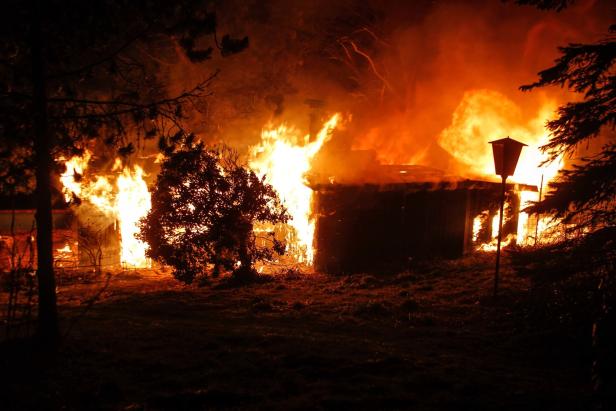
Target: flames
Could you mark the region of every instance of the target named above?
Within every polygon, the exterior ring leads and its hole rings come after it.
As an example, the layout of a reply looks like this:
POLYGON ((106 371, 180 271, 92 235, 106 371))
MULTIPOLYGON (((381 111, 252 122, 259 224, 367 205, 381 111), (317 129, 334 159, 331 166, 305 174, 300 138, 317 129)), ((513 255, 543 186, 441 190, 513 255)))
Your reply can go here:
POLYGON ((67 202, 70 202, 73 197, 73 194, 79 197, 82 189, 81 184, 81 179, 91 157, 91 152, 87 149, 82 156, 74 156, 69 160, 65 162, 66 171, 60 176, 60 180, 63 186, 62 191, 67 202))
POLYGON ((138 223, 140 219, 146 216, 151 207, 151 199, 146 182, 143 180, 144 173, 142 168, 138 166, 134 166, 131 170, 129 167, 124 167, 116 182, 117 192, 115 202, 115 208, 118 218, 121 237, 121 261, 124 263, 134 267, 147 267, 151 264, 145 255, 148 245, 135 237, 139 230, 138 223))
POLYGON ((145 216, 151 207, 150 193, 144 180, 144 173, 142 168, 138 166, 124 166, 118 157, 111 171, 120 174, 106 176, 96 175, 90 178, 85 178, 84 173, 93 154, 87 149, 82 156, 74 156, 65 162, 66 170, 59 178, 63 186, 62 190, 66 200, 70 202, 74 196, 90 204, 101 213, 118 223, 120 234, 121 253, 120 260, 124 266, 135 267, 149 267, 150 263, 145 254, 148 245, 134 237, 138 230, 138 220, 145 216))
MULTIPOLYGON (((522 151, 515 173, 508 181, 546 187, 555 177, 564 164, 561 158, 546 164, 547 156, 538 149, 549 140, 549 134, 544 125, 554 114, 557 104, 552 101, 546 101, 529 121, 525 118, 520 107, 506 96, 496 91, 481 89, 466 92, 461 102, 453 113, 451 125, 441 132, 438 139, 439 145, 443 148, 462 164, 459 174, 484 178, 494 176, 494 164, 489 141, 507 136, 528 144, 522 151)), ((521 212, 518 218, 517 232, 515 236, 516 243, 524 245, 536 243, 542 236, 547 236, 555 222, 549 216, 537 217, 521 212)), ((494 250, 498 227, 499 213, 490 221, 492 242, 480 245, 480 250, 494 250)), ((536 191, 522 191, 520 204, 522 208, 539 199, 536 191)), ((485 214, 475 217, 473 227, 474 240, 485 214)), ((514 236, 504 239, 505 245, 513 240, 514 236)))
POLYGON ((539 185, 543 174, 545 182, 551 180, 563 164, 557 161, 540 167, 546 156, 538 148, 549 140, 549 133, 545 128, 546 121, 550 120, 556 108, 555 102, 546 102, 531 120, 525 120, 521 108, 503 94, 495 91, 482 89, 466 92, 461 102, 453 113, 451 125, 442 131, 438 139, 439 145, 464 165, 461 174, 481 176, 494 176, 493 157, 489 141, 508 136, 527 144, 521 155, 515 173, 510 180, 520 183, 539 185))
POLYGON ((281 198, 291 217, 288 224, 292 229, 287 235, 287 250, 297 261, 311 265, 314 257, 313 240, 315 228, 315 222, 311 212, 312 200, 312 190, 306 185, 306 174, 311 170, 311 161, 331 136, 332 131, 337 127, 340 115, 335 113, 323 126, 316 136, 302 135, 296 128, 282 124, 276 128, 267 128, 262 131, 260 143, 250 149, 250 155, 249 166, 260 176, 265 176, 266 181, 273 186, 281 198))
MULTIPOLYGON (((314 258, 313 240, 315 228, 315 223, 312 213, 312 190, 307 186, 306 177, 311 168, 311 161, 328 140, 339 122, 340 114, 334 114, 324 124, 316 136, 302 135, 296 128, 284 124, 277 127, 266 128, 262 130, 260 143, 249 149, 249 166, 260 176, 273 186, 280 196, 291 217, 286 231, 287 251, 295 261, 311 265, 314 258)), ((147 245, 136 238, 139 220, 146 215, 151 207, 151 201, 143 170, 140 166, 127 167, 117 158, 110 174, 84 177, 93 153, 86 150, 82 156, 75 156, 65 161, 66 171, 60 177, 63 186, 62 191, 68 203, 75 197, 90 204, 106 216, 115 220, 119 227, 121 250, 121 262, 125 265, 136 267, 149 267, 151 262, 145 256, 147 245)))
MULTIPOLYGON (((511 136, 527 144, 522 153, 515 173, 508 181, 546 188, 563 166, 563 158, 547 163, 546 156, 539 148, 550 140, 545 124, 554 114, 557 105, 556 101, 544 101, 534 115, 529 116, 514 102, 503 94, 492 90, 480 89, 466 92, 452 116, 452 123, 439 134, 438 143, 461 165, 454 172, 460 175, 482 179, 494 179, 494 163, 489 141, 507 136, 511 136)), ((310 142, 310 136, 303 136, 295 128, 285 125, 267 128, 262 131, 262 141, 250 150, 250 166, 274 186, 292 216, 290 223, 293 231, 287 237, 290 253, 298 261, 311 264, 314 256, 313 241, 315 225, 311 210, 312 192, 305 182, 306 174, 311 169, 311 162, 337 124, 340 115, 336 114, 326 122, 314 140, 310 142)), ((542 240, 553 241, 550 232, 557 223, 549 216, 530 216, 522 211, 517 217, 518 225, 515 233, 504 239, 505 244, 514 241, 521 245, 536 244, 542 240)), ((483 250, 493 250, 495 246, 498 229, 499 214, 489 216, 487 209, 473 220, 473 240, 477 242, 479 231, 483 225, 489 227, 491 240, 478 247, 483 250)), ((523 190, 520 194, 520 209, 524 208, 532 202, 539 200, 539 192, 523 190)), ((505 220, 512 216, 504 215, 505 220)))
MULTIPOLYGON (((250 149, 249 166, 260 176, 265 176, 266 181, 272 185, 280 196, 291 217, 286 231, 287 251, 295 261, 311 265, 314 257, 313 240, 315 228, 315 222, 312 213, 312 190, 306 185, 306 175, 310 171, 312 160, 337 126, 339 121, 339 114, 334 114, 325 123, 316 136, 303 135, 295 128, 284 124, 274 128, 267 128, 262 131, 260 143, 250 149)), ((108 217, 117 221, 120 237, 122 264, 133 267, 150 267, 150 262, 145 255, 147 245, 136 238, 139 220, 146 215, 151 207, 151 201, 143 170, 140 166, 126 166, 117 158, 109 175, 84 176, 93 155, 87 149, 82 156, 74 156, 65 162, 66 170, 60 177, 63 193, 68 203, 76 197, 94 206, 96 210, 108 217)))
MULTIPOLYGON (((489 141, 507 136, 520 140, 528 145, 522 152, 516 171, 508 181, 546 187, 563 165, 562 159, 545 164, 545 155, 538 148, 550 139, 545 124, 555 112, 556 102, 546 101, 530 120, 515 103, 503 94, 490 90, 475 90, 467 92, 453 114, 451 124, 438 135, 438 144, 451 155, 460 166, 454 170, 457 174, 474 178, 489 179, 494 177, 493 159, 489 141)), ((285 124, 267 127, 262 130, 260 143, 249 148, 248 165, 275 188, 291 217, 286 228, 287 251, 295 261, 309 265, 313 263, 315 251, 313 245, 315 222, 312 210, 313 193, 306 180, 314 158, 339 125, 341 114, 333 114, 323 125, 320 131, 313 136, 302 133, 295 127, 285 124)), ((146 215, 151 206, 150 197, 141 166, 127 166, 117 159, 109 175, 95 175, 89 178, 83 176, 93 155, 89 150, 64 162, 67 170, 60 178, 67 202, 75 196, 89 203, 102 213, 118 222, 121 245, 121 263, 135 267, 146 267, 151 264, 145 256, 147 245, 136 238, 139 220, 146 215)), ((548 239, 550 216, 537 217, 521 212, 518 217, 517 232, 505 240, 505 244, 515 239, 518 244, 536 244, 541 236, 548 239)), ((494 249, 499 216, 485 210, 473 219, 473 242, 478 242, 482 227, 491 227, 491 240, 477 247, 483 250, 494 249)), ((524 191, 520 194, 521 208, 538 199, 538 192, 524 191)))

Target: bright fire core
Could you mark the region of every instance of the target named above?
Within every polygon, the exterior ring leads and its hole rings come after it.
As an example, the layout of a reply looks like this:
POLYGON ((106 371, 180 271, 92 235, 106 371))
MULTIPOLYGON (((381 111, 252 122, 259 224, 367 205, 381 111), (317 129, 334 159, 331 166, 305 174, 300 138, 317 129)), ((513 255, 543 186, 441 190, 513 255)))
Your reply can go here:
POLYGON ((96 176, 86 179, 82 177, 88 166, 92 153, 86 150, 83 156, 74 156, 66 162, 66 172, 61 175, 60 179, 63 185, 63 194, 69 203, 74 195, 91 204, 103 214, 112 219, 116 220, 119 226, 121 250, 120 261, 124 266, 138 268, 149 267, 151 263, 145 254, 148 245, 135 237, 139 229, 138 224, 139 220, 147 214, 151 207, 151 198, 144 177, 143 169, 138 166, 131 167, 122 165, 121 159, 116 159, 112 171, 120 173, 113 184, 109 180, 114 176, 96 176))
MULTIPOLYGON (((563 165, 562 158, 543 164, 547 158, 545 153, 541 152, 540 147, 548 142, 550 137, 549 132, 545 127, 546 122, 551 119, 557 106, 555 102, 546 101, 530 121, 523 116, 521 108, 506 96, 493 90, 480 89, 467 91, 453 114, 451 125, 441 132, 439 139, 439 145, 466 166, 470 175, 494 177, 494 162, 489 141, 509 136, 528 145, 523 149, 514 174, 508 181, 538 186, 545 188, 555 177, 563 165)), ((518 217, 518 223, 515 241, 520 245, 535 244, 541 239, 549 239, 548 232, 555 223, 551 216, 530 216, 522 211, 518 217)), ((495 250, 498 231, 499 212, 490 220, 492 241, 478 246, 482 250, 495 250)), ((534 201, 539 200, 539 192, 523 191, 520 195, 520 209, 524 208, 534 201)), ((475 217, 473 224, 473 236, 475 240, 481 225, 481 220, 486 218, 485 212, 475 217)), ((514 239, 506 238, 505 245, 514 239)), ((505 212, 504 218, 509 218, 505 212)))
MULTIPOLYGON (((466 93, 452 116, 451 124, 440 133, 437 143, 466 168, 458 171, 464 177, 488 179, 494 176, 493 161, 489 141, 509 135, 527 144, 523 151, 515 174, 509 181, 539 186, 542 181, 544 187, 554 179, 562 164, 560 160, 541 166, 545 156, 538 148, 550 139, 544 123, 551 117, 555 107, 554 102, 546 102, 532 119, 525 118, 516 104, 501 93, 489 90, 471 90, 466 93)), ((313 160, 339 124, 341 115, 335 114, 324 123, 317 135, 308 135, 289 125, 270 126, 262 129, 260 142, 249 150, 249 167, 274 187, 291 217, 285 230, 287 254, 297 262, 312 266, 314 257, 315 218, 313 214, 313 192, 307 183, 307 176, 311 170, 313 160)), ((61 177, 67 202, 74 195, 96 207, 100 212, 118 222, 121 245, 121 263, 134 267, 148 267, 150 262, 145 255, 147 245, 136 238, 139 220, 146 215, 151 206, 150 197, 142 168, 138 166, 125 166, 118 158, 110 175, 81 178, 87 168, 92 155, 88 150, 83 156, 72 158, 65 162, 67 170, 61 177)), ((505 242, 515 239, 519 245, 531 244, 546 231, 550 217, 538 218, 521 212, 518 218, 517 233, 505 242)), ((491 227, 492 240, 477 247, 483 250, 490 250, 494 248, 499 216, 485 210, 473 220, 473 241, 477 242, 479 231, 484 227, 491 227)), ((521 192, 521 208, 538 199, 537 192, 521 192)))
POLYGON ((312 190, 306 185, 306 174, 311 170, 311 161, 321 148, 329 139, 339 120, 339 114, 334 114, 324 125, 311 142, 311 135, 302 136, 295 128, 283 125, 276 128, 264 129, 261 135, 261 143, 251 148, 249 165, 260 177, 265 176, 266 181, 274 187, 288 211, 291 217, 288 224, 292 228, 287 235, 287 251, 299 262, 309 265, 313 263, 314 255, 313 242, 315 227, 315 221, 312 215, 312 190))

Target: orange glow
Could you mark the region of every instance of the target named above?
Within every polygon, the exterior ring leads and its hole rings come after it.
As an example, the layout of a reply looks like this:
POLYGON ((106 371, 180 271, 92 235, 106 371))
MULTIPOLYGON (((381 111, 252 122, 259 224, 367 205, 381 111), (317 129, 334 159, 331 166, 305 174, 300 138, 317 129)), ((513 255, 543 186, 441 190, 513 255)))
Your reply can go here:
POLYGON ((261 142, 250 149, 250 156, 249 165, 260 177, 265 176, 266 181, 274 187, 288 211, 291 217, 288 223, 292 229, 287 235, 287 251, 299 262, 311 265, 314 257, 313 241, 315 226, 315 221, 312 215, 312 190, 306 185, 306 174, 311 170, 311 161, 319 151, 325 142, 329 140, 333 130, 337 127, 339 120, 339 114, 335 114, 324 124, 312 142, 309 135, 302 135, 297 129, 283 124, 275 128, 264 129, 261 134, 261 142))
POLYGON ((477 215, 473 220, 473 229, 472 238, 473 242, 477 242, 478 240, 479 233, 481 229, 481 215, 477 215))
MULTIPOLYGON (((549 132, 545 127, 546 122, 552 118, 557 106, 556 102, 546 102, 530 120, 524 118, 521 108, 503 94, 492 90, 480 89, 466 92, 461 102, 453 113, 452 122, 439 136, 439 145, 452 155, 461 164, 459 173, 472 178, 494 178, 494 163, 489 141, 509 136, 526 144, 522 151, 515 173, 508 181, 539 186, 543 177, 544 188, 552 181, 563 166, 562 157, 552 162, 541 165, 548 157, 540 151, 540 147, 549 141, 549 132)), ((537 225, 537 236, 540 237, 550 224, 551 217, 531 218, 524 212, 519 214, 516 241, 519 245, 533 244, 537 225)), ((521 210, 533 201, 538 201, 538 193, 524 190, 521 194, 521 210)), ((496 238, 498 231, 498 212, 492 222, 492 237, 496 238)), ((492 245, 481 245, 481 249, 492 248, 492 245)))
POLYGON ((63 185, 62 191, 67 202, 70 202, 72 197, 72 193, 80 197, 81 192, 81 184, 78 176, 82 176, 84 171, 86 168, 91 156, 91 152, 87 149, 82 157, 74 156, 69 160, 65 162, 66 171, 59 177, 63 185))
POLYGON ((451 125, 441 132, 438 140, 440 145, 463 165, 461 172, 469 176, 494 176, 494 165, 491 147, 487 142, 508 136, 527 144, 523 149, 514 175, 508 181, 528 184, 539 185, 542 173, 545 181, 550 181, 562 166, 562 159, 540 167, 541 163, 547 158, 538 148, 549 141, 549 134, 544 125, 552 116, 557 106, 555 102, 546 102, 533 119, 525 122, 520 107, 504 95, 496 91, 481 89, 466 92, 461 102, 453 113, 451 125))
POLYGON ((74 250, 68 242, 65 242, 65 244, 62 248, 56 249, 54 255, 55 261, 54 263, 56 267, 72 266, 75 261, 76 261, 77 255, 76 251, 78 247, 78 243, 76 241, 74 244, 74 250))
POLYGON ((138 166, 134 166, 132 170, 128 167, 124 167, 116 182, 117 192, 115 202, 121 235, 121 259, 122 263, 134 267, 149 267, 151 264, 145 255, 148 245, 135 237, 139 230, 138 223, 140 219, 146 216, 151 207, 151 200, 147 185, 143 178, 144 174, 142 168, 138 166))
POLYGON ((145 216, 151 207, 150 193, 144 180, 144 173, 141 167, 137 166, 132 167, 124 166, 119 158, 114 162, 113 171, 119 170, 119 176, 103 176, 97 175, 92 178, 77 178, 76 173, 82 176, 86 170, 92 154, 87 149, 82 157, 74 156, 65 163, 67 171, 60 176, 65 197, 69 202, 73 193, 83 201, 87 201, 107 217, 117 220, 120 232, 121 254, 121 261, 123 265, 137 268, 148 267, 152 264, 145 256, 147 245, 134 237, 138 230, 138 222, 141 217, 145 216), (115 177, 115 185, 111 182, 115 177))

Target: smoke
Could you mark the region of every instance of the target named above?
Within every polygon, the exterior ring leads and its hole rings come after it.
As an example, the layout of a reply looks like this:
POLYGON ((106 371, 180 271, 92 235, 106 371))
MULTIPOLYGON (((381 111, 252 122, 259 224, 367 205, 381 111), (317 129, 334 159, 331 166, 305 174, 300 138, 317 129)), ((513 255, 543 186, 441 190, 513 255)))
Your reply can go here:
MULTIPOLYGON (((599 25, 593 25, 598 18, 584 11, 574 9, 561 14, 543 13, 536 10, 498 2, 440 2, 418 24, 407 26, 401 24, 390 35, 388 40, 392 46, 383 52, 378 60, 383 72, 388 73, 394 89, 385 99, 372 101, 372 106, 356 116, 364 120, 357 126, 354 147, 376 150, 381 160, 388 163, 410 163, 430 165, 445 169, 453 168, 454 161, 438 142, 438 136, 451 125, 455 111, 464 101, 464 95, 473 90, 489 90, 506 96, 521 112, 518 116, 522 122, 530 121, 547 101, 562 101, 567 98, 563 90, 551 90, 528 93, 518 91, 519 85, 533 81, 538 71, 549 66, 557 56, 557 46, 573 41, 581 41, 596 36, 599 25)), ((492 139, 504 137, 496 134, 492 139)))
POLYGON ((522 125, 533 121, 547 103, 552 106, 577 97, 560 88, 521 93, 517 87, 535 80, 537 72, 549 66, 558 55, 557 46, 596 40, 606 31, 614 11, 607 1, 580 1, 561 13, 541 11, 497 0, 449 1, 319 1, 255 0, 216 2, 220 33, 250 37, 250 49, 229 58, 217 58, 201 67, 182 64, 170 74, 176 85, 199 79, 217 69, 221 72, 212 86, 213 97, 193 117, 193 128, 208 141, 229 143, 242 150, 258 141, 261 129, 268 122, 288 122, 307 132, 333 112, 341 112, 347 120, 345 131, 335 135, 326 148, 334 153, 343 150, 373 150, 379 162, 386 164, 419 164, 456 172, 461 169, 460 158, 454 156, 450 147, 440 143, 444 130, 452 131, 455 112, 473 90, 482 90, 504 96, 522 125))

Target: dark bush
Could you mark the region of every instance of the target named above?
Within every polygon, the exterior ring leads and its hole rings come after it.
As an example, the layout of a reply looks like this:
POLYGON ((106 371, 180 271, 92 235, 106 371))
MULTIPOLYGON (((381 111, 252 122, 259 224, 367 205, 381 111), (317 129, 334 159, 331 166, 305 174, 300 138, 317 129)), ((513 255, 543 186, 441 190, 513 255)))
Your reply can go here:
POLYGON ((284 254, 284 244, 275 238, 273 231, 262 234, 269 239, 270 247, 257 247, 253 226, 256 222, 273 224, 284 223, 288 220, 288 214, 273 188, 251 170, 239 164, 235 153, 228 148, 208 148, 201 142, 196 142, 192 135, 178 136, 171 143, 161 142, 165 157, 155 184, 152 188, 152 209, 141 222, 140 238, 149 244, 148 256, 159 262, 173 267, 175 278, 186 283, 192 283, 196 277, 203 276, 209 271, 215 276, 222 270, 232 270, 236 277, 251 277, 255 275, 253 267, 254 262, 271 258, 275 254, 284 254))

